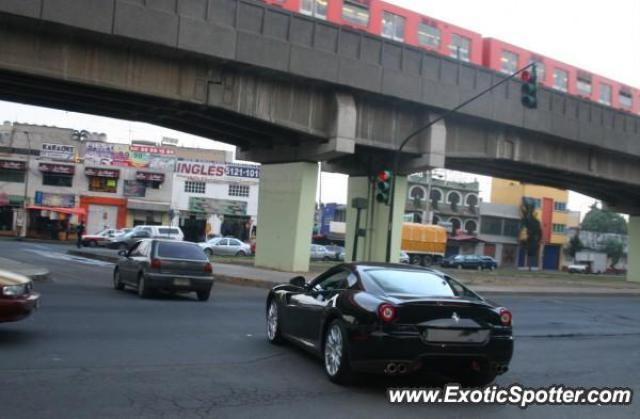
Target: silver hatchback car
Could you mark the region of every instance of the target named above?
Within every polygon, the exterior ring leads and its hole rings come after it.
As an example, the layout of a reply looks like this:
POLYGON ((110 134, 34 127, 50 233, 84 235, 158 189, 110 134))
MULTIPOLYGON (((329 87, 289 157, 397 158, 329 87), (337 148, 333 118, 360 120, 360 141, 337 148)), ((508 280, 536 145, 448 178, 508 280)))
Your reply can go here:
POLYGON ((208 256, 216 255, 231 256, 248 256, 252 254, 250 245, 243 242, 235 238, 229 237, 219 237, 208 240, 209 241, 198 244, 208 256))

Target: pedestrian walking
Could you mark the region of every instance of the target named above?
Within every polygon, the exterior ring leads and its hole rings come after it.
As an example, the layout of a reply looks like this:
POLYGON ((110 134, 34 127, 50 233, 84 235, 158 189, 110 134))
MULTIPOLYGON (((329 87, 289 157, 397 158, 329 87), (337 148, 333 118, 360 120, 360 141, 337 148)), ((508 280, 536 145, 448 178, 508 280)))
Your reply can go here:
POLYGON ((76 241, 77 248, 81 248, 82 246, 82 234, 83 236, 85 230, 85 226, 83 220, 80 220, 80 224, 76 227, 77 240, 76 241))

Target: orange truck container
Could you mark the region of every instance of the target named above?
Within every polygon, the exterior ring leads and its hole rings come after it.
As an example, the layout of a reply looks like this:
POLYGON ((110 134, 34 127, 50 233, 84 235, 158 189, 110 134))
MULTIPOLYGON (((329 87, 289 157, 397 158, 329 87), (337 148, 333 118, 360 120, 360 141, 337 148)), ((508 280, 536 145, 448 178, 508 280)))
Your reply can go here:
POLYGON ((411 263, 426 266, 437 263, 444 257, 447 243, 447 228, 436 225, 430 225, 414 223, 404 223, 402 229, 402 237, 401 248, 409 255, 411 263))

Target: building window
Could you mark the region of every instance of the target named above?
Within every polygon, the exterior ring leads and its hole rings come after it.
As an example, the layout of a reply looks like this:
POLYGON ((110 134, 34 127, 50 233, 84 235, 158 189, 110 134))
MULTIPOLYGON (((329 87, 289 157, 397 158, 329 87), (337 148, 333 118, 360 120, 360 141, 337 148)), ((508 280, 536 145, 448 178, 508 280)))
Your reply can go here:
POLYGON ((504 236, 513 237, 518 237, 520 233, 521 226, 519 220, 509 219, 504 219, 504 229, 503 234, 504 236))
POLYGON ((352 0, 345 0, 343 5, 342 16, 345 21, 358 25, 364 26, 368 26, 369 22, 369 10, 367 6, 356 2, 352 0))
POLYGON ((555 224, 555 222, 552 226, 553 233, 564 234, 566 233, 566 225, 564 224, 555 224))
POLYGON ((553 74, 554 78, 553 87, 554 88, 561 91, 566 92, 568 91, 568 72, 560 69, 555 68, 553 74))
POLYGON ((66 187, 71 187, 72 185, 73 176, 69 175, 49 173, 43 173, 43 179, 42 184, 44 185, 66 187))
POLYGON ((433 48, 439 48, 440 44, 441 37, 440 30, 436 26, 421 22, 418 27, 418 40, 419 44, 425 46, 433 48))
POLYGON ((619 94, 619 100, 621 107, 625 108, 626 109, 631 109, 632 107, 632 103, 633 101, 631 93, 626 91, 620 91, 619 94))
POLYGON ((324 19, 326 20, 327 14, 327 8, 328 0, 302 0, 301 5, 300 12, 307 15, 313 16, 317 18, 324 19))
POLYGON ((468 38, 454 34, 452 35, 451 44, 449 45, 450 55, 452 57, 458 59, 462 61, 469 62, 470 60, 470 48, 471 42, 468 38))
POLYGON ((206 183, 202 182, 186 181, 184 185, 184 191, 187 193, 193 193, 204 194, 206 190, 206 183))
POLYGON ((461 228, 462 224, 460 219, 456 218, 450 218, 449 221, 451 223, 451 227, 453 235, 457 235, 458 232, 461 228))
POLYGON ((537 198, 527 197, 525 197, 524 199, 527 203, 531 203, 535 206, 533 207, 537 209, 541 208, 541 200, 537 198))
POLYGON ((501 63, 501 72, 509 74, 512 74, 516 72, 518 68, 518 54, 506 50, 502 52, 501 63))
POLYGON ((99 192, 116 193, 117 191, 117 179, 104 177, 94 176, 89 176, 89 191, 99 192))
POLYGON ((405 27, 405 18, 401 16, 386 11, 383 12, 382 31, 382 36, 391 39, 402 42, 404 41, 405 27))
POLYGON ((554 210, 557 211, 566 211, 567 209, 566 203, 565 202, 561 202, 555 201, 554 204, 554 210))
POLYGON ((24 183, 25 179, 25 170, 20 170, 6 169, 0 168, 0 182, 7 182, 24 183))
POLYGON ((494 217, 485 216, 481 218, 481 226, 480 230, 482 234, 497 235, 501 235, 502 224, 502 220, 500 218, 494 217))
POLYGON ((413 200, 419 200, 421 201, 425 199, 426 194, 425 189, 419 186, 413 186, 410 190, 409 194, 409 198, 413 200))
POLYGON ((611 94, 612 90, 610 85, 602 83, 600 85, 600 89, 599 102, 608 106, 612 105, 611 104, 611 94))
POLYGON ((477 229, 477 225, 475 221, 473 220, 467 220, 464 225, 465 227, 465 231, 469 234, 475 234, 477 229))
POLYGON ((250 193, 250 187, 247 185, 230 184, 228 188, 228 196, 243 197, 249 197, 250 193))
POLYGON ((578 94, 580 94, 586 96, 591 96, 592 90, 592 84, 590 79, 584 77, 578 76, 576 86, 578 94))

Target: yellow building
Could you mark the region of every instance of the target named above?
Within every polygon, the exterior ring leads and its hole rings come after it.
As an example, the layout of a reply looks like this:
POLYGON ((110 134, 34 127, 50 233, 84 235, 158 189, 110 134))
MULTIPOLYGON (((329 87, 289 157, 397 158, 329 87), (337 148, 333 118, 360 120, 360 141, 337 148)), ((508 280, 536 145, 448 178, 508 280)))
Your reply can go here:
MULTIPOLYGON (((524 198, 531 200, 537 209, 536 214, 541 223, 543 236, 540 252, 540 256, 534 265, 544 269, 558 269, 563 263, 562 249, 568 240, 566 232, 568 225, 575 223, 573 215, 570 217, 567 209, 568 191, 542 186, 517 182, 505 179, 493 178, 492 182, 491 203, 520 206, 524 198)), ((525 266, 524 251, 521 249, 518 261, 519 266, 525 266)))

